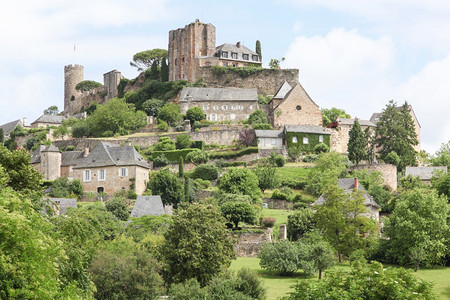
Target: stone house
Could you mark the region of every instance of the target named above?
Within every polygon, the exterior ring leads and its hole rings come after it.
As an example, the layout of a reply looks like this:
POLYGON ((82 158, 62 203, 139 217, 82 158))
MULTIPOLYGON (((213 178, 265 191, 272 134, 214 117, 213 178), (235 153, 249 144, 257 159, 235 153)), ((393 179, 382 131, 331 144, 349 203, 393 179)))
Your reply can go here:
POLYGON ((34 128, 54 126, 58 126, 62 125, 63 120, 67 120, 67 116, 49 115, 44 114, 37 119, 33 122, 31 123, 31 127, 34 128))
POLYGON ((73 198, 50 198, 46 199, 48 200, 52 207, 56 215, 63 215, 67 214, 68 208, 77 208, 77 199, 73 198))
MULTIPOLYGON (((377 204, 360 183, 359 183, 357 178, 342 178, 338 180, 338 187, 341 189, 347 194, 361 190, 364 201, 363 203, 366 208, 366 212, 362 214, 362 215, 372 219, 379 222, 379 211, 381 207, 377 204)), ((313 206, 317 205, 321 205, 325 203, 326 199, 323 194, 311 205, 313 206)))
POLYGON ((322 126, 322 114, 319 107, 310 97, 300 83, 298 83, 293 87, 291 89, 289 84, 286 81, 280 88, 269 104, 269 117, 274 128, 280 128, 288 124, 322 126))
POLYGON ((438 166, 434 167, 430 166, 431 167, 406 167, 405 172, 405 177, 409 176, 410 175, 414 177, 418 177, 424 182, 428 184, 431 184, 431 178, 436 175, 436 173, 442 172, 447 173, 447 166, 438 166))
POLYGON ((60 177, 66 177, 70 180, 79 179, 83 186, 84 191, 97 193, 102 192, 112 195, 116 192, 124 190, 134 189, 137 194, 141 194, 145 191, 147 182, 149 177, 150 164, 129 144, 122 146, 115 145, 104 142, 100 142, 90 153, 88 147, 83 151, 71 151, 62 153, 53 145, 41 147, 32 153, 32 163, 35 168, 44 175, 44 179, 53 180, 60 177))
POLYGON ((324 143, 326 145, 330 148, 330 133, 321 126, 307 125, 284 125, 284 131, 286 142, 287 148, 294 147, 299 147, 301 151, 309 153, 313 152, 315 146, 320 143, 324 143))
POLYGON ((284 130, 255 130, 255 135, 257 139, 257 141, 258 149, 263 150, 280 150, 285 148, 285 135, 284 130))
POLYGON ((10 135, 11 132, 18 126, 24 127, 24 125, 21 120, 14 120, 16 121, 9 122, 2 125, 0 125, 0 128, 3 129, 4 139, 9 139, 10 135))
MULTIPOLYGON (((332 149, 337 152, 342 153, 347 153, 348 151, 349 134, 355 120, 351 118, 337 118, 337 120, 327 125, 327 128, 335 129, 329 132, 332 132, 331 141, 332 149)), ((376 124, 368 120, 363 120, 357 119, 363 132, 368 126, 373 134, 375 132, 376 124)))
POLYGON ((224 88, 206 88, 184 87, 180 94, 179 101, 181 113, 185 114, 188 109, 192 107, 201 107, 206 116, 206 119, 212 121, 224 121, 228 120, 235 121, 242 121, 248 118, 249 115, 258 108, 258 95, 256 89, 224 88))
POLYGON ((199 68, 203 66, 217 66, 244 67, 252 65, 262 66, 262 62, 256 53, 243 45, 239 42, 235 44, 223 44, 216 47, 216 28, 211 24, 205 24, 197 20, 181 28, 169 31, 168 57, 169 77, 169 81, 184 79, 194 83, 199 77, 199 68))

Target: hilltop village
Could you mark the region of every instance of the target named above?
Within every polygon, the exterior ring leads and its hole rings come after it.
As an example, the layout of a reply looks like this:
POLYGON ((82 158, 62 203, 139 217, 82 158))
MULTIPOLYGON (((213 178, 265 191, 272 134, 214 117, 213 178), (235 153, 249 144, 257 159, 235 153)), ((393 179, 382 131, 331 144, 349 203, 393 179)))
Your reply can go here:
MULTIPOLYGON (((119 286, 109 287, 106 270, 129 252, 133 260, 145 259, 145 272, 154 277, 139 278, 128 285, 139 290, 136 299, 171 294, 176 300, 177 287, 180 294, 187 293, 189 283, 207 298, 213 299, 215 279, 225 280, 237 299, 265 299, 263 288, 252 295, 229 276, 242 276, 244 282, 252 275, 220 275, 235 256, 259 259, 261 268, 283 275, 293 274, 301 269, 309 276, 331 267, 337 261, 359 261, 361 268, 378 268, 376 264, 364 265, 369 259, 413 267, 444 265, 449 256, 448 225, 436 230, 434 225, 417 224, 405 230, 400 224, 404 207, 396 204, 421 199, 425 216, 432 208, 443 214, 429 221, 438 223, 448 217, 446 182, 450 182, 445 159, 424 160, 420 147, 420 124, 411 105, 388 102, 384 111, 374 112, 369 120, 356 118, 339 108, 320 109, 320 99, 312 99, 299 81, 299 69, 280 69, 278 60, 271 60, 270 68, 262 68, 261 49, 252 50, 240 42, 216 45, 216 27, 197 21, 169 32, 167 49, 148 50, 146 59, 133 58, 135 64, 146 60, 146 66, 137 78, 127 80, 117 69, 104 73, 103 84, 84 79, 84 65, 68 65, 64 66, 64 110, 51 107, 29 125, 27 119, 12 121, 1 126, 0 185, 44 191, 28 202, 39 205, 39 214, 49 215, 64 244, 62 252, 69 254, 58 274, 66 286, 59 288, 61 292, 106 299, 130 292, 119 286), (299 258, 286 269, 271 263, 279 251, 294 251, 299 258), (425 230, 430 231, 407 241, 396 235, 425 230), (307 263, 322 261, 313 250, 314 246, 324 253, 324 265, 307 263), (145 291, 134 286, 141 278, 144 286, 154 286, 145 291), (18 161, 10 166, 4 161, 9 155, 18 161), (16 179, 15 173, 26 174, 27 179, 16 179), (183 221, 189 220, 193 224, 183 228, 183 221), (92 235, 86 239, 83 230, 92 235)), ((414 285, 425 296, 432 291, 425 283, 414 285)))

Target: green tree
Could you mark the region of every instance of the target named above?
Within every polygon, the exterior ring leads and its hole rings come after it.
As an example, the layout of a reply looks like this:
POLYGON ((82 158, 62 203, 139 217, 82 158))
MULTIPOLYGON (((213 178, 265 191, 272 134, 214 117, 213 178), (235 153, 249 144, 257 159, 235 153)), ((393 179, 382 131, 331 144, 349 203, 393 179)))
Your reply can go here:
POLYGON ((134 53, 133 59, 130 63, 131 66, 135 67, 140 71, 150 68, 154 61, 155 63, 156 61, 157 66, 161 66, 162 61, 166 59, 168 56, 168 51, 164 49, 154 48, 156 49, 142 51, 135 54, 134 53))
POLYGON ((383 111, 381 116, 377 124, 375 137, 375 144, 379 149, 380 159, 385 160, 389 153, 394 152, 399 156, 400 160, 398 167, 399 170, 403 170, 406 166, 415 165, 416 163, 416 152, 413 147, 418 144, 417 136, 412 118, 410 114, 410 108, 406 101, 400 108, 396 108, 396 103, 391 100, 383 111))
POLYGON ((247 202, 235 201, 230 201, 228 202, 222 203, 220 207, 220 212, 221 210, 223 216, 229 221, 234 224, 236 229, 238 229, 239 222, 244 222, 251 225, 256 223, 257 211, 255 207, 251 204, 247 202))
POLYGON ((265 189, 273 189, 279 186, 279 181, 277 176, 276 175, 276 170, 274 166, 273 168, 273 165, 266 163, 259 163, 257 167, 253 170, 257 177, 258 181, 258 185, 261 190, 264 194, 265 189))
POLYGON ((269 65, 270 69, 281 69, 281 65, 280 67, 281 62, 285 61, 285 57, 280 58, 282 59, 270 59, 269 65))
POLYGON ((297 271, 300 267, 300 263, 299 250, 295 244, 287 240, 283 240, 275 243, 266 243, 262 246, 258 256, 260 259, 260 264, 261 268, 276 272, 283 276, 289 275, 297 271))
POLYGON ((401 162, 401 159, 395 151, 391 151, 384 157, 384 161, 387 163, 397 166, 399 166, 401 162))
POLYGON ((167 82, 169 79, 169 72, 167 63, 166 59, 163 59, 161 63, 161 81, 163 82, 167 82))
POLYGON ((314 212, 308 208, 303 208, 303 209, 296 211, 288 216, 287 227, 287 235, 289 240, 295 241, 301 238, 306 234, 315 228, 314 212))
POLYGON ((179 179, 168 170, 160 170, 150 182, 150 188, 153 195, 160 195, 164 204, 173 204, 175 208, 184 198, 183 186, 179 179))
POLYGON ((338 118, 351 118, 351 116, 345 112, 345 110, 332 107, 334 108, 328 109, 323 109, 321 110, 322 114, 323 126, 326 126, 337 119, 338 118))
POLYGON ((450 139, 447 143, 443 143, 440 148, 436 152, 431 159, 432 165, 435 166, 447 166, 449 170, 450 168, 450 139))
POLYGON ((257 53, 260 60, 262 63, 262 57, 261 44, 259 40, 257 40, 256 43, 255 52, 257 53))
POLYGON ((57 115, 59 112, 59 110, 57 106, 56 105, 52 105, 54 106, 51 106, 45 110, 44 111, 43 113, 46 115, 57 115))
POLYGON ((100 299, 155 299, 164 292, 162 277, 158 273, 160 270, 160 265, 157 261, 150 253, 139 247, 130 239, 123 238, 112 242, 99 249, 94 256, 90 265, 89 270, 96 287, 95 298, 100 299))
POLYGON ((195 164, 196 165, 204 164, 208 163, 210 156, 210 155, 208 152, 199 150, 198 151, 194 151, 190 152, 186 155, 186 159, 195 164))
POLYGON ((154 150, 157 151, 168 151, 175 150, 176 148, 175 142, 169 137, 165 136, 161 136, 158 141, 158 143, 154 146, 154 150))
POLYGON ((200 121, 205 120, 205 114, 201 108, 199 107, 190 107, 186 112, 186 119, 190 120, 191 125, 193 125, 195 121, 200 121))
POLYGON ((450 199, 450 173, 445 173, 447 174, 440 174, 440 175, 433 178, 432 179, 432 187, 436 189, 439 195, 443 195, 447 196, 448 199, 450 199))
POLYGON ((227 193, 234 194, 242 195, 246 195, 250 196, 255 203, 261 195, 261 192, 258 185, 258 179, 254 173, 250 170, 245 168, 244 169, 236 168, 230 168, 226 173, 225 172, 219 180, 219 189, 227 193))
POLYGON ((357 119, 355 119, 352 127, 349 133, 349 140, 347 145, 348 147, 348 159, 357 165, 363 160, 367 157, 366 150, 366 141, 365 136, 357 119))
MULTIPOLYGON (((102 86, 102 84, 95 81, 88 80, 84 80, 84 81, 78 83, 75 87, 76 90, 82 92, 91 90, 102 86)), ((54 107, 56 107, 55 105, 54 107)))
POLYGON ((158 63, 155 61, 154 60, 150 68, 150 72, 149 76, 151 80, 159 80, 159 76, 160 78, 158 63))
POLYGON ((3 145, 4 141, 4 132, 3 128, 0 128, 0 145, 3 145))
POLYGON ((160 252, 163 264, 163 274, 165 281, 169 284, 181 282, 191 278, 196 278, 199 283, 204 286, 215 276, 223 270, 228 268, 235 255, 232 242, 224 226, 224 220, 219 211, 214 206, 195 203, 178 209, 174 212, 173 223, 164 235, 165 239, 164 243, 161 247, 160 252))
POLYGON ((250 114, 248 119, 248 123, 252 125, 255 124, 269 124, 267 116, 262 110, 258 109, 259 110, 256 110, 250 114))
POLYGON ((190 147, 191 143, 190 139, 190 135, 186 134, 176 135, 176 141, 175 146, 176 144, 176 149, 185 149, 190 147))
POLYGON ((167 103, 161 108, 160 109, 158 113, 158 119, 167 122, 171 127, 175 123, 182 120, 182 116, 180 112, 180 108, 178 105, 171 103, 167 103))
POLYGON ((358 263, 352 265, 350 272, 345 272, 341 270, 327 272, 327 276, 324 279, 314 283, 310 281, 301 280, 295 287, 295 291, 290 294, 286 299, 318 300, 333 299, 342 299, 346 300, 357 299, 437 299, 432 288, 432 284, 419 279, 414 275, 408 271, 402 268, 393 268, 385 267, 380 263, 374 261, 367 265, 358 263))
POLYGON ((342 262, 342 255, 349 256, 354 250, 361 249, 366 250, 371 247, 373 241, 373 235, 377 227, 375 221, 363 215, 366 211, 366 207, 363 205, 364 199, 360 191, 346 193, 341 189, 336 186, 328 186, 323 196, 327 200, 321 205, 317 205, 315 216, 316 226, 322 232, 324 237, 338 252, 339 262, 342 262))
POLYGON ((449 253, 448 244, 448 237, 450 233, 447 222, 449 215, 449 210, 446 197, 438 196, 435 190, 423 189, 415 189, 411 191, 406 191, 401 194, 397 200, 395 207, 391 215, 386 221, 384 231, 385 235, 389 238, 386 242, 386 254, 390 261, 403 265, 414 264, 410 256, 412 248, 418 245, 422 246, 425 253, 420 263, 425 266, 440 265, 449 253))
POLYGON ((322 279, 322 274, 323 270, 327 269, 334 266, 336 260, 335 255, 335 251, 331 245, 326 241, 323 238, 318 232, 309 232, 307 236, 299 240, 297 244, 301 258, 300 263, 304 272, 308 274, 312 274, 317 271, 319 272, 319 279, 322 279))
POLYGON ((183 157, 180 157, 179 162, 179 167, 178 176, 181 178, 185 177, 184 176, 184 162, 183 157))
POLYGON ((145 113, 149 116, 151 116, 155 117, 158 115, 159 109, 165 105, 165 101, 158 99, 153 98, 148 100, 147 100, 142 104, 142 108, 145 113))
POLYGON ((121 197, 113 197, 112 199, 106 202, 105 207, 107 211, 112 213, 116 218, 120 220, 125 221, 128 219, 129 215, 128 206, 126 203, 125 198, 121 197))

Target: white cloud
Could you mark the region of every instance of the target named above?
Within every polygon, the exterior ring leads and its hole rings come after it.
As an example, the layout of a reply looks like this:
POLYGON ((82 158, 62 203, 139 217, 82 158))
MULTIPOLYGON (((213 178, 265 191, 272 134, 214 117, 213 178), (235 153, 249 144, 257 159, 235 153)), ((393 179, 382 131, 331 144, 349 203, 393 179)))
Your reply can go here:
POLYGON ((301 30, 303 26, 300 21, 296 20, 292 29, 295 32, 297 32, 301 30))
POLYGON ((300 69, 300 78, 302 83, 316 102, 322 107, 338 107, 343 108, 353 115, 363 118, 370 118, 368 109, 379 110, 380 106, 379 102, 383 102, 389 99, 385 92, 394 74, 392 67, 395 54, 395 50, 390 39, 386 37, 374 40, 362 36, 355 30, 334 29, 325 36, 304 37, 306 36, 298 36, 290 46, 286 54, 286 66, 300 69))

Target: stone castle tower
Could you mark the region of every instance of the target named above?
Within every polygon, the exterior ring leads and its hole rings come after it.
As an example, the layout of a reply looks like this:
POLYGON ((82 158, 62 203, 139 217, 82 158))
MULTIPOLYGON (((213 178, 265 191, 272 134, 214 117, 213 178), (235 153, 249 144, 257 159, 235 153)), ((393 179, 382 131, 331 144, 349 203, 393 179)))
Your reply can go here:
POLYGON ((64 111, 66 112, 70 111, 70 107, 74 105, 71 104, 83 93, 76 90, 75 88, 77 84, 83 81, 84 75, 84 67, 81 65, 66 65, 64 68, 64 111))
POLYGON ((106 98, 109 99, 116 97, 117 97, 118 92, 117 88, 120 82, 120 80, 124 78, 119 71, 115 70, 113 70, 103 75, 104 81, 104 85, 106 93, 107 93, 106 98))
POLYGON ((60 177, 61 173, 60 169, 61 165, 62 156, 60 150, 53 145, 51 145, 46 147, 41 150, 41 159, 39 167, 44 176, 44 180, 54 180, 60 177))
POLYGON ((201 57, 211 57, 215 55, 216 39, 216 32, 215 27, 211 24, 206 24, 202 23, 197 19, 196 21, 184 27, 169 31, 168 57, 169 77, 169 81, 184 79, 195 82, 198 65, 195 60, 201 57))

